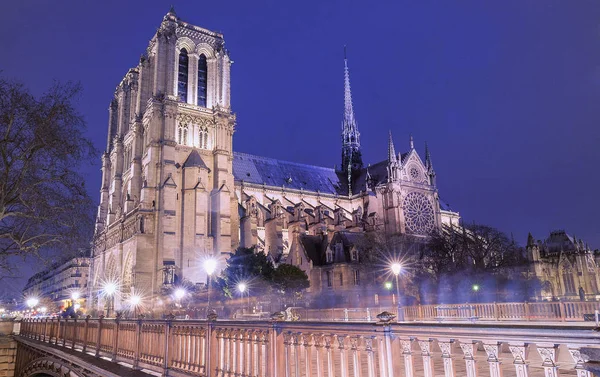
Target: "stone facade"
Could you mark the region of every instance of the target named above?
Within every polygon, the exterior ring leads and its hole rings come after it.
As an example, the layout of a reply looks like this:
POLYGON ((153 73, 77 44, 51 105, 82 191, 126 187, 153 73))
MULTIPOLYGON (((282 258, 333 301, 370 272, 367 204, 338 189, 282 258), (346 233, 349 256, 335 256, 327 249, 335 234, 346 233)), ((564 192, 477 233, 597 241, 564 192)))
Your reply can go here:
POLYGON ((77 257, 58 264, 52 265, 47 269, 32 276, 28 281, 23 291, 24 297, 48 298, 55 304, 57 308, 63 308, 72 304, 72 293, 77 292, 81 298, 77 302, 84 307, 88 289, 88 284, 90 276, 90 272, 91 258, 85 257, 77 257))
POLYGON ((571 300, 596 300, 600 298, 598 275, 598 264, 600 260, 600 254, 597 250, 593 251, 582 240, 568 234, 564 230, 552 231, 548 238, 543 241, 536 241, 530 233, 527 244, 527 250, 529 258, 533 263, 533 269, 535 276, 543 282, 544 288, 539 294, 539 298, 548 300, 552 299, 571 300))
MULTIPOLYGON (((459 214, 448 209, 439 199, 431 157, 427 150, 424 162, 417 152, 411 137, 408 152, 397 155, 390 135, 387 159, 364 167, 360 150, 360 135, 352 106, 348 65, 345 61, 345 107, 342 125, 342 164, 338 170, 277 160, 233 151, 234 115, 230 106, 230 60, 222 35, 184 22, 171 11, 165 17, 137 66, 129 71, 117 88, 109 109, 107 148, 102 158, 102 183, 95 238, 92 287, 94 298, 107 281, 117 281, 121 289, 115 300, 116 309, 135 291, 151 296, 184 279, 192 283, 205 283, 207 277, 201 265, 207 257, 225 259, 237 246, 252 247, 269 254, 275 262, 290 262, 301 265, 313 278, 314 261, 307 255, 300 236, 324 236, 329 244, 336 232, 359 232, 378 230, 424 235, 445 223, 458 224, 459 214), (299 257, 295 259, 289 255, 294 249, 299 257)), ((103 307, 101 296, 94 305, 103 307)))

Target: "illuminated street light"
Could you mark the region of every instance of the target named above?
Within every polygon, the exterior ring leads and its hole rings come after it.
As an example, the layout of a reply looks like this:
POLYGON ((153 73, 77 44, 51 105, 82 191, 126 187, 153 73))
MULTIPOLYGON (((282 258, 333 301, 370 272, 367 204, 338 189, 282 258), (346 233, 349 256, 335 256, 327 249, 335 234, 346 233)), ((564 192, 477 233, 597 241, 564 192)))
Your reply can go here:
POLYGON ((472 287, 472 289, 474 292, 478 292, 480 288, 480 287, 478 284, 474 284, 472 287))
POLYGON ((105 284, 103 290, 104 294, 111 296, 116 293, 117 289, 117 287, 115 283, 109 282, 105 284))
POLYGON ((207 314, 208 312, 208 308, 210 308, 210 295, 211 283, 212 275, 215 271, 217 267, 217 260, 216 260, 212 258, 209 258, 204 261, 204 268, 208 276, 208 282, 207 303, 207 314))
POLYGON ((37 298, 32 297, 32 298, 27 299, 26 303, 29 308, 32 308, 38 305, 39 301, 37 298))
POLYGON ((141 297, 137 295, 133 295, 129 298, 129 302, 134 311, 134 316, 137 317, 137 309, 141 302, 141 297))
POLYGON ((397 293, 397 298, 396 296, 398 311, 398 320, 404 319, 400 317, 402 316, 403 318, 403 312, 401 311, 400 298, 399 276, 400 273, 402 269, 402 265, 400 263, 396 262, 390 265, 392 271, 395 276, 397 293))
POLYGON ((186 294, 186 293, 185 289, 181 288, 179 288, 175 290, 174 295, 177 300, 181 300, 186 294))
POLYGON ((215 259, 211 258, 208 259, 204 261, 204 268, 207 274, 210 276, 215 272, 217 266, 217 262, 215 259))
POLYGON ((77 292, 73 292, 71 296, 72 299, 74 300, 78 300, 80 297, 80 293, 76 291, 77 292))
POLYGON ((393 286, 394 285, 390 282, 385 282, 384 285, 385 288, 389 290, 391 290, 393 286))
POLYGON ((239 283, 238 286, 238 290, 243 294, 246 290, 247 289, 247 285, 244 283, 239 283))
POLYGON ((40 310, 42 314, 45 314, 47 312, 47 308, 45 307, 41 307, 40 310))

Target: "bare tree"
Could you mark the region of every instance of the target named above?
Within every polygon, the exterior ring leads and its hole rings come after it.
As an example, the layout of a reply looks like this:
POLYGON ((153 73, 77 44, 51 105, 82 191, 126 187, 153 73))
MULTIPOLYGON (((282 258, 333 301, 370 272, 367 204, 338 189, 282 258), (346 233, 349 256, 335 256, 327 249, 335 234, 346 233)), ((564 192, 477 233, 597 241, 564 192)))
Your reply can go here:
POLYGON ((75 251, 89 240, 93 225, 93 203, 86 192, 83 176, 77 171, 82 162, 91 162, 97 154, 93 145, 84 135, 85 123, 82 116, 76 109, 74 103, 80 91, 80 86, 72 83, 62 84, 55 83, 46 93, 36 98, 21 84, 0 78, 0 269, 5 270, 10 267, 10 257, 35 254, 43 248, 58 248, 75 251))

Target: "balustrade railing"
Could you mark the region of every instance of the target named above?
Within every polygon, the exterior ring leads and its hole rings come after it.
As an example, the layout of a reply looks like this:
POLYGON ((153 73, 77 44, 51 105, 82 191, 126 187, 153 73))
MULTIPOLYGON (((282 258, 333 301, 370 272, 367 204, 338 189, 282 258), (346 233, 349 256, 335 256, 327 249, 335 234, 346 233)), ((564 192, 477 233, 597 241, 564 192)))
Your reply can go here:
MULTIPOLYGON (((506 321, 545 321, 549 322, 562 321, 591 321, 595 320, 596 311, 600 311, 600 302, 552 302, 508 303, 482 303, 448 304, 405 306, 400 308, 404 315, 399 317, 407 321, 449 321, 453 320, 506 321)), ((301 320, 310 321, 376 321, 375 314, 386 310, 397 315, 398 307, 389 308, 379 307, 377 308, 350 308, 316 309, 294 308, 290 311, 301 320)))
MULTIPOLYGON (((270 321, 243 321, 112 319, 24 319, 21 325, 20 336, 59 347, 80 351, 129 365, 135 369, 146 369, 170 376, 300 377, 316 376, 321 377, 391 377, 403 375, 409 377, 459 376, 500 377, 504 374, 525 377, 541 376, 552 377, 564 372, 582 377, 592 377, 584 368, 584 361, 580 353, 582 347, 600 347, 600 333, 576 324, 560 324, 554 325, 529 323, 516 326, 505 323, 490 324, 468 323, 448 325, 436 323, 394 323, 392 313, 381 313, 377 323, 361 322, 331 322, 281 321, 281 315, 270 321)), ((521 306, 506 305, 495 309, 507 316, 520 316, 521 306)), ((483 315, 494 315, 486 305, 467 308, 483 315)), ((439 314, 422 307, 420 313, 439 314)), ((534 309, 532 316, 545 311, 534 309)))

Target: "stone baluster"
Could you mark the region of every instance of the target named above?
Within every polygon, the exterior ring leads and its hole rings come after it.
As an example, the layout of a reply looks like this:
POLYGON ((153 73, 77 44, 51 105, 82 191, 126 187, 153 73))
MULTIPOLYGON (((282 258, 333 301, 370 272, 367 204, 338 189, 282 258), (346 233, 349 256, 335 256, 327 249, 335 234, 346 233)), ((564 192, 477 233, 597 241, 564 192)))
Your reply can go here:
POLYGON ((423 361, 424 375, 426 377, 433 377, 434 371, 433 362, 431 352, 431 345, 434 340, 430 339, 428 340, 419 340, 418 343, 420 348, 423 361))
MULTIPOLYGON (((216 329, 216 335, 218 347, 217 363, 215 366, 217 376, 222 374, 225 366, 225 342, 224 333, 222 329, 216 329)), ((206 374, 210 375, 212 371, 209 368, 206 374)))
POLYGON ((266 367, 264 363, 266 356, 266 349, 267 345, 268 333, 263 331, 258 333, 257 341, 258 345, 257 362, 257 371, 256 375, 259 377, 263 377, 265 375, 266 367))
POLYGON ((325 347, 327 354, 327 377, 336 377, 334 373, 334 369, 333 348, 333 344, 332 338, 336 335, 328 335, 324 336, 325 347))
POLYGON ((238 359, 239 363, 237 373, 242 376, 244 375, 246 371, 245 366, 245 361, 247 357, 247 355, 245 352, 245 336, 246 332, 245 330, 241 330, 238 335, 238 339, 239 351, 238 359))
POLYGON ((593 377, 592 373, 584 369, 584 365, 585 361, 583 357, 580 352, 579 348, 574 346, 568 345, 568 350, 575 363, 575 369, 577 372, 577 377, 593 377))
POLYGON ((514 360, 513 363, 515 367, 516 373, 516 377, 528 377, 529 375, 527 360, 528 355, 529 351, 529 345, 525 343, 509 343, 509 349, 512 354, 514 360))
MULTIPOLYGON (((358 348, 360 340, 360 336, 354 336, 350 337, 350 342, 352 358, 353 372, 353 377, 360 377, 361 373, 360 353, 358 348)), ((307 374, 308 377, 311 374, 307 374)))
POLYGON ((414 370, 412 354, 412 339, 400 339, 400 343, 404 360, 405 369, 405 373, 406 377, 414 377, 414 370))
POLYGON ((230 371, 232 375, 236 376, 238 375, 237 364, 238 358, 239 360, 238 350, 239 334, 237 330, 232 330, 230 339, 231 343, 231 352, 230 371))
POLYGON ((255 330, 248 330, 247 332, 246 343, 247 355, 246 372, 248 376, 255 376, 255 367, 254 369, 255 361, 255 344, 254 340, 255 336, 255 330))
POLYGON ((483 345, 485 351, 487 355, 487 361, 489 365, 490 377, 502 377, 501 360, 500 362, 499 356, 500 348, 501 344, 499 343, 489 344, 487 343, 483 345))
POLYGON ((454 362, 452 356, 452 346, 455 340, 451 340, 438 340, 438 345, 440 349, 442 354, 441 356, 443 361, 444 369, 444 373, 445 377, 454 377, 455 373, 454 362))
MULTIPOLYGON (((365 350, 367 358, 367 365, 368 377, 375 377, 376 375, 375 364, 373 346, 373 341, 374 337, 365 337, 365 350)), ((408 374, 407 377, 409 377, 408 374)))
POLYGON ((293 376, 298 377, 300 377, 300 357, 299 353, 300 339, 299 341, 300 334, 296 333, 292 335, 291 341, 291 345, 293 349, 294 357, 294 372, 293 376))
POLYGON ((291 339, 291 333, 287 332, 283 334, 283 341, 285 357, 284 358, 284 365, 285 377, 290 377, 291 375, 291 362, 292 358, 291 339))
POLYGON ((313 340, 316 350, 316 372, 317 372, 315 377, 323 377, 324 373, 323 372, 323 352, 324 348, 323 339, 322 335, 313 335, 313 340))
POLYGON ((349 372, 348 371, 348 359, 345 346, 345 340, 347 336, 345 335, 338 335, 337 338, 340 354, 340 377, 348 377, 349 372))
POLYGON ((556 364, 556 360, 558 348, 558 345, 552 344, 545 344, 541 343, 537 345, 537 349, 542 359, 542 364, 545 373, 545 377, 559 377, 559 372, 558 367, 556 364))
POLYGON ((221 366, 221 371, 222 375, 224 375, 230 371, 229 367, 230 353, 230 339, 229 341, 230 331, 228 330, 224 330, 222 334, 223 346, 221 366))
POLYGON ((379 376, 382 377, 394 377, 392 376, 388 376, 388 366, 386 358, 386 352, 385 341, 384 336, 378 336, 377 339, 378 342, 377 347, 378 354, 379 360, 379 376))
POLYGON ((304 334, 302 337, 302 341, 303 349, 305 364, 305 376, 311 376, 312 374, 312 338, 312 334, 304 334))
POLYGON ((476 351, 476 343, 470 342, 464 342, 460 341, 460 346, 464 354, 464 358, 466 366, 466 377, 477 377, 477 368, 476 361, 474 358, 476 351))

